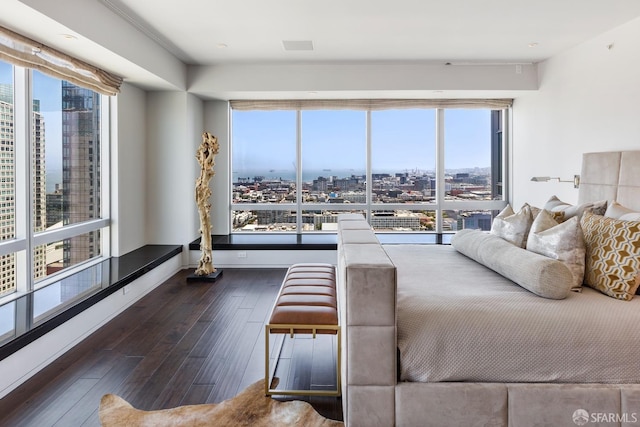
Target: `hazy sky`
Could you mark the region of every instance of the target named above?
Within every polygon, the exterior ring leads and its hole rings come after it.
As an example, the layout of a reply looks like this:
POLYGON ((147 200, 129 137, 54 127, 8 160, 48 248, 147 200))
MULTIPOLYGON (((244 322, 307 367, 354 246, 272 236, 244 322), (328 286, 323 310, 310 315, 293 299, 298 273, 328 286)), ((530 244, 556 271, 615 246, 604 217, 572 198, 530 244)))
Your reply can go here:
MULTIPOLYGON (((62 176, 62 102, 61 97, 62 91, 61 80, 47 76, 37 71, 33 71, 33 99, 40 100, 40 112, 44 118, 45 128, 45 162, 47 170, 47 191, 52 191, 56 182, 61 184, 62 176)), ((10 64, 0 61, 0 83, 5 84, 13 84, 12 68, 10 64)))
MULTIPOLYGON (((371 124, 372 140, 372 168, 374 173, 397 172, 408 170, 435 170, 435 110, 389 110, 372 112, 371 124)), ((301 120, 302 136, 302 169, 320 171, 324 169, 364 171, 366 158, 366 113, 362 111, 342 110, 326 111, 303 111, 301 120)), ((292 111, 234 111, 232 132, 233 144, 233 169, 242 176, 242 171, 252 172, 266 170, 293 172, 296 158, 296 114, 292 111)), ((490 166, 490 110, 474 110, 452 109, 445 112, 445 168, 452 169, 490 166)))

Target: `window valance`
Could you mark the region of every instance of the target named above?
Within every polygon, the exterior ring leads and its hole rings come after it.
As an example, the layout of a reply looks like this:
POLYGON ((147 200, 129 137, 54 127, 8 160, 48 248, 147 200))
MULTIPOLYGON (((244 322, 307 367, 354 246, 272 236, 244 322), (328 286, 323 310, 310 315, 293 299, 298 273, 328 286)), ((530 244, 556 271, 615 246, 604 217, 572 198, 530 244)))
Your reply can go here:
POLYGON ((68 81, 79 86, 85 87, 106 95, 113 95, 117 94, 122 83, 122 78, 65 54, 55 49, 26 37, 0 26, 0 59, 17 66, 32 68, 54 77, 68 81))
POLYGON ((500 109, 511 108, 514 99, 507 98, 503 99, 353 99, 339 100, 331 99, 309 100, 230 100, 232 109, 244 111, 253 110, 341 110, 345 109, 354 110, 370 110, 374 111, 392 109, 433 108, 463 108, 468 109, 477 108, 500 109))

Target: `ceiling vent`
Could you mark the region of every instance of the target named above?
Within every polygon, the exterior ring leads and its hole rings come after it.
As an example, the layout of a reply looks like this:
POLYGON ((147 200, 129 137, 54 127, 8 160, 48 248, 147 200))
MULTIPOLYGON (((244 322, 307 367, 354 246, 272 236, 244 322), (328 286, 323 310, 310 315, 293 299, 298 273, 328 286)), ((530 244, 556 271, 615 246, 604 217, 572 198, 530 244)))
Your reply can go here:
POLYGON ((282 43, 285 51, 313 51, 313 42, 309 40, 295 41, 297 40, 283 40, 282 43))

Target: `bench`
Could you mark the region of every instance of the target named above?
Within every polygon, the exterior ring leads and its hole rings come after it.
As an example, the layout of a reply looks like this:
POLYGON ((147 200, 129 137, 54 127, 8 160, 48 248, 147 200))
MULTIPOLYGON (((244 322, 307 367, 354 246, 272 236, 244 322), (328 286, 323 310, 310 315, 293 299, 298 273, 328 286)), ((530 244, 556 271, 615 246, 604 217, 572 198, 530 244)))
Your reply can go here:
POLYGON ((341 339, 338 314, 335 266, 330 264, 318 263, 293 264, 288 270, 270 314, 269 322, 265 327, 265 395, 302 395, 341 396, 340 370, 341 339), (272 373, 270 366, 270 334, 288 334, 292 338, 297 334, 310 334, 315 338, 317 334, 331 334, 337 336, 336 373, 336 390, 279 390, 271 388, 272 377, 275 372, 282 348, 283 339, 277 354, 272 373))

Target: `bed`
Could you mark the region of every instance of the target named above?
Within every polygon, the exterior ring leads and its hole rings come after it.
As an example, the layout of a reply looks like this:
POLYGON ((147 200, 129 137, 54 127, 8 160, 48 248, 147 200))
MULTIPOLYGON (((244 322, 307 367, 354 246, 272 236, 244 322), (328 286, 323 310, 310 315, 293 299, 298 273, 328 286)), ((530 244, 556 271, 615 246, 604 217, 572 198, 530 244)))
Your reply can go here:
MULTIPOLYGON (((584 285, 580 290, 570 284, 572 271, 560 262, 498 239, 489 243, 478 241, 495 236, 477 236, 471 231, 457 235, 453 246, 381 245, 362 216, 346 214, 340 216, 338 246, 338 291, 343 338, 343 408, 347 426, 429 425, 438 426, 478 425, 507 426, 599 424, 628 425, 640 420, 640 369, 634 367, 640 357, 640 297, 625 301, 584 285), (495 254, 491 260, 479 259, 488 254, 495 254)), ((631 211, 640 212, 640 151, 584 153, 578 206, 601 200, 616 201, 631 211)), ((582 216, 587 220, 597 217, 591 213, 582 216)))

